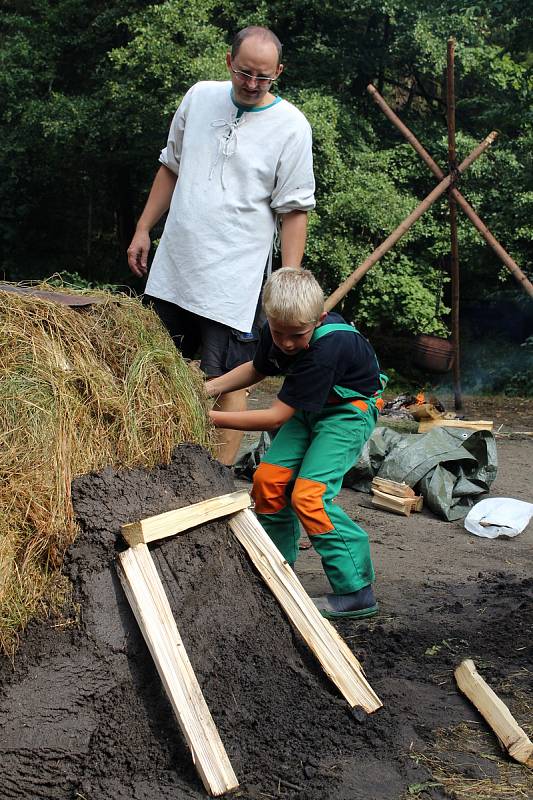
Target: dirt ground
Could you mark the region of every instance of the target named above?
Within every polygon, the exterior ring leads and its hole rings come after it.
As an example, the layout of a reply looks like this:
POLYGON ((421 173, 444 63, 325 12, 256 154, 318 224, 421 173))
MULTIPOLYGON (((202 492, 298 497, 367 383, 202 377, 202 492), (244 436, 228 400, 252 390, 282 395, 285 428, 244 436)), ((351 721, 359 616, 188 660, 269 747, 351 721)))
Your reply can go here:
MULTIPOLYGON (((362 663, 369 681, 385 706, 363 721, 357 720, 288 623, 224 523, 212 523, 152 547, 153 556, 165 584, 178 627, 240 783, 236 796, 252 800, 283 798, 303 800, 406 800, 410 798, 533 798, 532 772, 502 756, 495 737, 454 685, 453 668, 469 656, 532 738, 533 592, 531 562, 533 523, 515 539, 481 539, 466 532, 461 522, 445 523, 427 511, 404 518, 371 508, 369 496, 344 488, 338 501, 369 531, 376 571, 380 616, 366 621, 344 621, 336 626, 362 663)), ((0 670, 0 795, 1 799, 162 800, 205 796, 113 567, 121 524, 232 490, 229 474, 196 447, 179 447, 171 465, 148 471, 105 472, 77 479, 74 488, 75 509, 83 532, 70 551, 66 569, 75 587, 73 618, 32 627, 24 638, 14 669, 6 662, 0 670)), ((490 494, 532 501, 533 439, 521 436, 497 439, 499 470, 490 494)), ((301 551, 295 570, 310 595, 329 590, 314 551, 301 551)), ((500 408, 502 432, 533 429, 531 407, 528 402, 519 416, 500 408)))

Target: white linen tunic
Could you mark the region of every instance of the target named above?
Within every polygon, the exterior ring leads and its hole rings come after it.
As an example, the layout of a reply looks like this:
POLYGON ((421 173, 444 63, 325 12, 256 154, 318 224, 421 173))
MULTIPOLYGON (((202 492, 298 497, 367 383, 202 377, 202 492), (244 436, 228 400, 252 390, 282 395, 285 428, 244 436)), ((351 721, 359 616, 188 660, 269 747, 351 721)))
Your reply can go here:
POLYGON ((152 264, 146 287, 147 293, 240 331, 250 331, 266 265, 270 256, 275 230, 275 215, 297 210, 308 211, 314 208, 314 188, 311 129, 304 115, 288 102, 279 98, 270 105, 247 111, 233 103, 230 82, 200 82, 190 89, 177 110, 171 124, 167 145, 160 154, 160 162, 179 176, 172 198, 163 234, 152 264))

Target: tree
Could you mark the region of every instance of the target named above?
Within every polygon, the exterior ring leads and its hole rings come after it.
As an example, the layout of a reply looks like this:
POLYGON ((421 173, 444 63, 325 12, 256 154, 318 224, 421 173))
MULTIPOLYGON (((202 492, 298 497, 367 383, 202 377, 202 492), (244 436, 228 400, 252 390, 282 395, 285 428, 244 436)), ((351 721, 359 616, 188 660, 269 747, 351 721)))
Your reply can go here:
MULTIPOLYGON (((133 0, 81 4, 80 0, 32 1, 10 3, 2 21, 0 92, 0 166, 4 179, 1 185, 0 247, 5 276, 11 279, 49 274, 61 268, 79 272, 85 280, 128 281, 124 252, 137 214, 143 204, 172 115, 184 91, 198 79, 226 77, 223 55, 234 31, 249 23, 270 25, 284 42, 286 67, 279 90, 303 109, 314 129, 318 205, 311 217, 307 261, 329 292, 392 231, 436 183, 425 166, 369 98, 365 86, 372 81, 445 170, 447 165, 444 75, 447 37, 455 35, 458 152, 461 159, 494 127, 501 132, 496 146, 469 169, 460 188, 522 268, 532 263, 533 159, 533 55, 530 48, 533 11, 514 0, 487 0, 484 4, 455 0, 363 0, 272 2, 167 0, 154 4, 133 0)), ((444 333, 449 243, 446 202, 437 202, 349 296, 344 307, 368 328, 444 333)), ((514 282, 472 227, 459 216, 463 296, 474 297, 514 282)))

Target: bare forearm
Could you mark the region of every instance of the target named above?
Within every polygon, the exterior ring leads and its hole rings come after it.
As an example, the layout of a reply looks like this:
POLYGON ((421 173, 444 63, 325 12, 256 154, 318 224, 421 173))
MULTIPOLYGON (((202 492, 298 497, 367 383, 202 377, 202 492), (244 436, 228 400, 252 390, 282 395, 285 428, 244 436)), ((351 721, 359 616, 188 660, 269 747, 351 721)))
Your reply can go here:
POLYGON ((295 267, 299 267, 303 258, 305 248, 307 231, 307 212, 299 211, 296 210, 283 215, 282 219, 280 236, 281 240, 281 246, 282 266, 295 267))
POLYGON ((257 431, 277 429, 291 416, 293 412, 288 416, 279 413, 278 409, 272 408, 264 410, 259 410, 235 412, 210 411, 209 415, 216 427, 232 429, 242 431, 257 431))
POLYGON ((137 230, 150 231, 168 209, 169 207, 177 180, 177 175, 163 165, 157 171, 147 202, 137 224, 137 230))
POLYGON ((145 208, 138 222, 134 235, 127 251, 128 264, 135 277, 143 277, 147 272, 148 255, 151 247, 150 232, 153 227, 168 209, 177 180, 177 176, 166 167, 162 165, 156 174, 145 208))
POLYGON ((208 396, 216 396, 248 387, 262 380, 265 377, 255 369, 251 360, 239 366, 227 373, 207 381, 205 385, 205 391, 208 396))

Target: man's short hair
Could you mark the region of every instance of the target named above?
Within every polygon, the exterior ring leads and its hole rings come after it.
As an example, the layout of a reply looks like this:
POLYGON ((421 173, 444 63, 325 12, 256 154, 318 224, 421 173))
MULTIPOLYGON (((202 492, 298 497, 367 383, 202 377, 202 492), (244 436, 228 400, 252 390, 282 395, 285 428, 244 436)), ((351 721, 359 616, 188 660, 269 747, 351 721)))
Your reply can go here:
POLYGON ((257 36, 272 43, 276 48, 278 56, 278 67, 281 62, 282 54, 282 44, 276 35, 268 28, 257 26, 248 26, 237 33, 233 40, 231 48, 231 58, 234 59, 237 55, 241 45, 245 39, 251 36, 257 36))
POLYGON ((288 267, 275 270, 265 284, 263 291, 263 307, 266 317, 287 325, 304 325, 316 323, 324 310, 324 295, 321 287, 310 271, 303 269, 297 269, 288 267))

